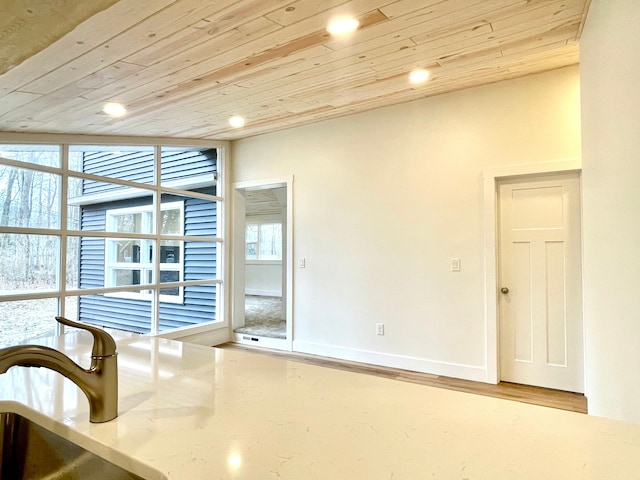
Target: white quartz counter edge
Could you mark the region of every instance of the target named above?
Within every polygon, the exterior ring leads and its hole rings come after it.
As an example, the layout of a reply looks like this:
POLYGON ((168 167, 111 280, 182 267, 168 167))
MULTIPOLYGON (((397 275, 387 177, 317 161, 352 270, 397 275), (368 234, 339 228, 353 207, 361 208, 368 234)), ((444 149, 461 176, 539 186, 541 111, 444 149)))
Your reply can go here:
POLYGON ((133 459, 133 458, 118 450, 111 448, 89 436, 82 434, 72 426, 67 425, 63 422, 54 419, 28 407, 22 403, 8 400, 0 401, 0 412, 17 414, 56 434, 61 437, 70 441, 104 459, 132 473, 148 480, 165 480, 168 478, 157 470, 150 466, 133 459))
MULTIPOLYGON (((57 373, 45 369, 14 367, 0 377, 0 407, 24 416, 108 460, 149 480, 283 479, 326 480, 412 480, 423 478, 490 480, 558 478, 569 479, 637 479, 640 468, 640 426, 585 415, 308 365, 249 353, 196 346, 157 338, 117 334, 120 372, 120 414, 116 420, 98 425, 88 422, 88 403, 77 387, 57 373)), ((86 367, 92 340, 83 331, 42 341, 64 352, 86 367)))

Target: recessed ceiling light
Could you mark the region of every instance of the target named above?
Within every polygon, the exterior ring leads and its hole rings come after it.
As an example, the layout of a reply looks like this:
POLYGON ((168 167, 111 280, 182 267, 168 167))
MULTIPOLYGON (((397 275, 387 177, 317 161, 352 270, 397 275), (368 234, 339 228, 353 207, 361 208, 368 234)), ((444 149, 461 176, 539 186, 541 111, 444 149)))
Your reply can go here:
POLYGON ((426 82, 429 77, 429 72, 423 68, 418 68, 409 74, 409 81, 412 83, 419 83, 426 82))
POLYGON ((411 72, 409 76, 409 80, 413 83, 422 83, 426 81, 429 77, 429 75, 430 75, 428 71, 424 69, 416 69, 411 72))
POLYGON ((107 114, 114 117, 119 117, 124 116, 127 112, 126 108, 122 104, 118 103, 106 103, 104 106, 102 111, 107 114))
POLYGON ((241 117, 236 115, 229 117, 229 125, 233 127, 234 128, 239 128, 245 125, 245 120, 241 117))
POLYGON ((357 29, 359 25, 359 21, 352 17, 342 17, 331 21, 327 27, 327 31, 332 35, 343 35, 348 34, 353 32, 357 29))

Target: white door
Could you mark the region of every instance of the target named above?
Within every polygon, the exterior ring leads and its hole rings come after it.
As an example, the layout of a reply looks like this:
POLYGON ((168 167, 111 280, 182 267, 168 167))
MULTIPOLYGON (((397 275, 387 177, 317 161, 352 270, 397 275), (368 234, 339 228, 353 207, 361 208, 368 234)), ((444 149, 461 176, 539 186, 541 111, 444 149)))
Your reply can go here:
POLYGON ((580 182, 577 173, 504 181, 499 184, 499 224, 500 250, 499 254, 500 380, 576 392, 584 392, 581 267, 580 182))

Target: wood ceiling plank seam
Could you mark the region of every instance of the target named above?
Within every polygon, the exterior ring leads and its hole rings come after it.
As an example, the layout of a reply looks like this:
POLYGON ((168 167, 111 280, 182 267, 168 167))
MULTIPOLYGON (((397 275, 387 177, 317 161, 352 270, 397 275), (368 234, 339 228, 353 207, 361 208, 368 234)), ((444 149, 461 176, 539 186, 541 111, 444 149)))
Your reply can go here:
MULTIPOLYGON (((396 27, 397 34, 403 36, 408 35, 416 44, 425 43, 428 39, 445 37, 441 44, 446 45, 450 42, 450 37, 459 35, 467 30, 476 31, 480 27, 486 24, 488 20, 474 13, 464 17, 468 22, 464 24, 455 23, 453 28, 450 23, 444 28, 438 30, 428 27, 426 23, 422 23, 403 30, 396 27), (423 36, 415 36, 415 31, 424 31, 426 28, 429 32, 423 36)), ((482 13, 495 15, 499 12, 503 12, 502 16, 509 16, 521 11, 525 6, 519 1, 517 4, 507 8, 496 10, 497 5, 492 5, 482 13)), ((419 67, 421 62, 412 62, 411 67, 419 67)), ((397 18, 383 24, 384 27, 399 19, 397 18)), ((433 59, 433 56, 424 58, 426 63, 433 59)), ((396 61, 401 62, 398 58, 396 55, 396 61)), ((409 51, 404 54, 409 55, 409 51)), ((405 17, 398 17, 402 19, 405 17)))
MULTIPOLYGON (((437 61, 442 67, 457 64, 465 63, 472 61, 476 58, 492 57, 496 54, 501 54, 505 50, 520 50, 530 44, 536 45, 540 43, 549 42, 555 42, 570 35, 572 28, 565 30, 554 30, 547 34, 524 39, 511 44, 503 44, 493 47, 479 49, 461 57, 454 55, 445 58, 441 58, 437 61)), ((390 62, 383 64, 381 68, 371 67, 378 71, 383 72, 390 68, 394 70, 399 69, 407 62, 412 61, 411 57, 406 57, 403 62, 390 62)), ((417 59, 423 59, 422 48, 417 48, 415 55, 417 59)), ((430 53, 438 53, 437 51, 430 53)))
POLYGON ((23 92, 13 91, 15 92, 11 92, 4 97, 0 103, 0 121, 3 115, 10 112, 20 108, 25 105, 34 101, 42 96, 38 94, 34 94, 23 92))
POLYGON ((359 69, 369 61, 379 55, 391 52, 396 52, 408 46, 406 39, 394 44, 380 47, 377 51, 372 50, 365 55, 361 55, 355 61, 350 57, 345 57, 341 55, 337 61, 331 51, 326 55, 310 59, 297 65, 298 68, 294 71, 284 72, 281 76, 279 71, 271 71, 257 78, 244 78, 233 80, 238 84, 250 88, 266 88, 275 85, 279 85, 284 81, 289 82, 299 82, 317 77, 320 77, 329 73, 335 76, 339 76, 354 69, 359 69))
POLYGON ((230 83, 246 89, 250 88, 242 83, 248 80, 257 78, 263 89, 265 85, 264 78, 270 74, 279 78, 287 77, 297 71, 299 71, 299 65, 309 62, 313 62, 327 53, 327 49, 322 45, 318 45, 291 55, 282 57, 269 63, 257 65, 256 67, 239 71, 234 75, 230 76, 225 79, 225 83, 230 83))
MULTIPOLYGON (((339 73, 330 77, 323 75, 318 77, 312 82, 307 79, 300 81, 290 82, 285 79, 278 82, 274 82, 267 86, 270 96, 289 95, 304 93, 305 95, 317 90, 339 87, 344 84, 343 88, 348 88, 344 82, 358 78, 370 76, 374 73, 370 68, 365 65, 354 65, 353 67, 341 69, 339 73)), ((260 91, 256 92, 250 91, 248 96, 260 96, 260 91)))
MULTIPOLYGON (((117 61, 77 81, 70 85, 78 89, 85 90, 93 90, 112 83, 121 79, 126 78, 138 72, 145 67, 124 61, 117 61)), ((60 91, 58 90, 51 93, 55 95, 60 91)))
MULTIPOLYGON (((228 6, 203 19, 207 21, 213 22, 217 20, 232 21, 236 19, 240 22, 244 22, 248 18, 256 18, 259 16, 265 16, 276 11, 282 6, 283 0, 245 0, 241 1, 230 1, 228 6)), ((291 4, 293 0, 289 0, 285 5, 291 4)), ((230 25, 234 25, 232 22, 230 25)))
MULTIPOLYGON (((30 119, 44 123, 49 121, 58 120, 61 118, 65 118, 67 112, 73 112, 86 106, 87 101, 82 98, 73 98, 75 99, 70 99, 64 102, 57 102, 56 104, 52 105, 45 109, 41 109, 37 112, 31 115, 30 119)), ((100 106, 96 106, 96 110, 100 111, 100 106)))
POLYGON ((493 26, 492 31, 478 30, 476 35, 457 39, 453 42, 437 44, 431 43, 421 43, 417 42, 417 48, 426 48, 437 51, 439 56, 448 53, 448 57, 458 54, 463 50, 471 51, 481 49, 483 46, 495 44, 506 40, 511 43, 515 38, 516 40, 530 38, 555 30, 563 29, 570 26, 566 31, 569 36, 572 29, 577 30, 576 17, 570 17, 568 18, 557 18, 552 22, 541 24, 530 25, 526 28, 514 26, 503 29, 497 29, 493 26))
MULTIPOLYGON (((574 65, 579 62, 579 54, 578 50, 569 46, 563 46, 559 45, 559 46, 545 50, 534 50, 523 55, 518 62, 514 62, 515 66, 522 68, 527 67, 534 69, 545 63, 553 63, 558 61, 558 59, 571 60, 574 65)), ((516 58, 514 55, 514 61, 516 58)))
MULTIPOLYGON (((102 95, 97 95, 94 90, 93 92, 85 92, 83 95, 88 99, 93 99, 97 100, 104 101, 108 100, 111 96, 106 94, 102 95)), ((99 90, 104 91, 113 82, 108 83, 110 84, 105 84, 103 88, 99 90)), ((113 92, 112 95, 115 93, 115 90, 110 90, 113 92)), ((84 81, 82 80, 79 82, 75 82, 77 83, 81 83, 84 81)))
MULTIPOLYGON (((282 29, 240 46, 231 46, 221 54, 195 63, 188 64, 179 71, 179 76, 184 79, 197 78, 210 73, 226 65, 236 64, 259 50, 264 49, 264 44, 278 44, 288 41, 294 36, 302 36, 307 35, 311 32, 317 32, 317 30, 310 30, 307 26, 296 24, 295 29, 284 32, 282 29)), ((136 80, 141 86, 136 88, 132 98, 139 98, 156 91, 163 90, 167 84, 166 79, 168 73, 176 76, 175 71, 167 72, 165 67, 161 65, 152 70, 154 67, 144 71, 136 80), (142 89, 147 90, 144 94, 142 89)), ((189 52, 184 52, 177 58, 172 58, 170 65, 174 65, 178 62, 183 65, 189 60, 189 52)), ((104 92, 98 92, 101 96, 104 92)))
MULTIPOLYGON (((331 92, 338 90, 347 93, 350 89, 358 87, 362 85, 371 83, 377 81, 376 72, 367 67, 363 67, 363 69, 359 70, 348 77, 338 77, 318 83, 303 85, 299 88, 295 90, 289 90, 289 95, 295 98, 301 97, 305 98, 311 95, 315 96, 323 91, 331 92)), ((408 82, 408 75, 404 74, 401 76, 408 82)))
MULTIPOLYGON (((467 71, 478 71, 482 69, 504 68, 511 69, 517 66, 523 66, 531 68, 532 71, 539 68, 538 63, 535 58, 536 52, 524 55, 516 55, 508 57, 502 57, 487 61, 462 69, 448 69, 442 72, 443 78, 450 78, 467 71)), ((577 51, 568 49, 560 46, 563 58, 570 59, 568 65, 577 63, 578 59, 577 51)), ((551 49, 549 59, 550 60, 559 53, 551 49)))
POLYGON ((525 8, 530 2, 528 0, 447 0, 427 5, 419 9, 409 12, 395 8, 393 8, 405 2, 400 2, 386 7, 382 7, 383 12, 388 18, 392 19, 408 15, 423 17, 435 22, 445 28, 452 23, 468 21, 475 17, 484 15, 501 10, 513 8, 525 8))
MULTIPOLYGON (((319 45, 327 34, 323 29, 306 35, 289 42, 253 55, 245 59, 235 63, 227 65, 219 69, 202 76, 201 77, 203 84, 223 81, 226 77, 243 70, 250 66, 256 66, 287 55, 319 45)), ((175 96, 194 94, 192 82, 184 82, 173 86, 168 90, 166 90, 167 99, 171 100, 175 96)), ((132 103, 131 107, 135 109, 142 110, 152 108, 155 101, 156 96, 152 94, 148 97, 142 98, 132 103)), ((377 11, 361 16, 366 20, 371 22, 378 21, 382 21, 377 11)))
MULTIPOLYGON (((242 27, 252 29, 246 25, 259 21, 264 24, 273 25, 277 27, 273 31, 281 29, 270 20, 265 17, 265 14, 272 12, 276 5, 280 3, 278 0, 267 3, 262 0, 250 2, 239 2, 230 0, 224 8, 216 10, 214 14, 206 16, 190 26, 197 30, 204 31, 208 34, 208 38, 204 38, 203 41, 217 40, 222 36, 237 31, 242 35, 242 27)), ((147 67, 149 60, 144 56, 149 53, 146 49, 133 55, 131 61, 135 61, 139 58, 147 67)), ((168 53, 169 56, 165 57, 156 58, 154 63, 164 60, 177 53, 181 53, 203 43, 198 40, 195 44, 188 48, 182 49, 178 52, 168 53)), ((226 49, 237 48, 239 44, 233 43, 226 49)), ((159 47, 154 45, 147 47, 156 51, 159 47)), ((174 32, 174 35, 179 34, 181 32, 174 32)))
POLYGON ((464 48, 468 46, 473 46, 477 44, 477 39, 485 34, 490 35, 491 31, 490 25, 485 25, 480 28, 456 33, 449 38, 450 44, 442 44, 438 46, 427 43, 418 44, 411 48, 403 50, 395 55, 389 54, 383 57, 377 57, 370 64, 372 68, 379 70, 380 66, 389 68, 393 68, 404 65, 408 71, 413 67, 432 65, 439 62, 441 58, 449 53, 451 48, 464 48))
MULTIPOLYGON (((158 91, 162 91, 166 88, 167 84, 180 82, 181 79, 198 78, 215 68, 211 63, 218 59, 213 57, 207 60, 200 60, 204 54, 215 54, 210 44, 200 44, 192 50, 186 51, 169 59, 165 62, 148 67, 131 78, 123 80, 117 84, 102 88, 91 94, 92 98, 99 99, 109 95, 111 91, 125 87, 128 93, 121 100, 125 102, 151 94, 158 91), (132 82, 136 86, 131 86, 132 82)), ((241 47, 235 39, 236 33, 231 32, 229 37, 224 42, 228 50, 241 47)))
POLYGON ((542 26, 535 29, 521 31, 514 34, 503 36, 497 36, 483 42, 459 44, 448 53, 443 50, 437 52, 439 56, 438 61, 444 62, 454 58, 467 58, 472 57, 477 54, 482 54, 489 51, 500 51, 506 48, 515 48, 522 45, 526 45, 529 42, 548 35, 556 36, 558 35, 571 36, 577 25, 569 23, 562 25, 562 29, 556 28, 552 30, 542 26))
MULTIPOLYGON (((550 21, 559 18, 568 18, 579 14, 581 8, 577 4, 585 0, 556 0, 552 1, 547 0, 534 3, 528 3, 525 7, 502 9, 492 12, 490 16, 485 18, 492 26, 496 31, 501 30, 507 27, 519 27, 523 25, 527 28, 531 23, 540 24, 545 24, 550 21), (571 1, 576 4, 569 5, 571 1)), ((421 43, 421 39, 416 39, 417 43, 421 43)))
MULTIPOLYGON (((492 52, 501 52, 507 49, 511 50, 520 48, 524 45, 536 38, 540 37, 538 34, 533 37, 528 37, 516 39, 512 39, 511 41, 497 45, 492 45, 488 46, 485 44, 479 46, 484 47, 476 50, 464 53, 458 53, 440 59, 440 63, 443 64, 452 61, 457 61, 462 62, 471 57, 478 55, 486 55, 492 52)), ((575 29, 575 25, 566 25, 564 30, 554 30, 553 35, 565 36, 570 35, 575 29)))
POLYGON ((348 0, 300 0, 283 7, 265 16, 284 27, 288 26, 339 6, 349 3, 348 0))
MULTIPOLYGON (((318 72, 317 75, 321 74, 323 70, 334 72, 338 69, 359 63, 363 63, 384 53, 394 53, 414 45, 410 40, 401 40, 389 45, 371 45, 369 50, 365 51, 358 51, 359 55, 357 61, 343 51, 338 53, 331 51, 327 52, 325 64, 320 63, 306 66, 304 71, 311 72, 309 71, 318 72)), ((321 62, 325 60, 324 56, 313 60, 316 62, 321 62)), ((245 86, 257 86, 250 83, 245 86)), ((265 85, 261 80, 259 85, 265 85)))
POLYGON ((156 31, 164 32, 170 24, 175 29, 187 27, 194 11, 198 11, 199 0, 181 0, 161 9, 139 22, 122 30, 111 38, 96 46, 82 55, 29 83, 21 87, 21 90, 30 92, 47 94, 84 77, 94 72, 93 68, 124 59, 150 43, 156 41, 156 31))
MULTIPOLYGON (((286 82, 288 91, 298 91, 298 85, 302 85, 304 89, 310 88, 322 82, 321 77, 330 72, 334 78, 341 78, 355 69, 359 71, 365 66, 367 66, 368 58, 363 59, 361 62, 354 63, 347 58, 337 62, 331 63, 321 66, 311 66, 306 70, 296 74, 287 75, 286 78, 276 78, 271 81, 266 81, 266 79, 260 79, 265 81, 258 83, 261 88, 276 88, 286 82)), ((386 47, 380 47, 380 54, 389 48, 395 52, 401 49, 403 43, 398 44, 386 47)), ((243 86, 252 87, 258 86, 253 84, 246 84, 243 86)))
POLYGON ((432 17, 423 12, 429 12, 430 10, 426 8, 416 13, 410 17, 403 16, 391 18, 388 23, 395 25, 395 35, 406 36, 411 39, 420 38, 422 32, 427 37, 431 37, 436 38, 455 34, 457 30, 471 28, 479 24, 487 23, 486 18, 489 15, 497 15, 501 12, 506 12, 517 11, 523 8, 522 2, 511 2, 510 4, 501 6, 501 8, 493 4, 480 3, 483 9, 479 11, 474 9, 462 9, 464 16, 457 16, 454 18, 446 17, 447 22, 443 24, 442 16, 432 17), (399 25, 401 22, 407 24, 403 26, 399 25))
MULTIPOLYGON (((502 55, 501 51, 488 56, 477 58, 470 62, 468 61, 461 64, 451 63, 443 64, 442 70, 438 72, 438 76, 456 74, 464 71, 468 69, 475 69, 484 66, 491 66, 508 64, 516 59, 521 61, 530 50, 523 52, 519 50, 502 55)), ((562 48, 568 53, 577 56, 577 49, 572 46, 567 46, 564 40, 553 42, 540 47, 539 48, 543 51, 550 48, 552 52, 556 48, 562 48)))
MULTIPOLYGON (((278 31, 277 36, 272 34, 247 44, 240 49, 236 48, 224 55, 212 59, 219 63, 232 62, 240 63, 248 56, 247 51, 256 48, 262 48, 260 42, 286 41, 288 39, 282 32, 278 31)), ((188 78, 196 78, 211 73, 214 68, 210 65, 211 61, 206 63, 200 62, 197 64, 188 66, 180 72, 180 76, 188 78)), ((148 77, 135 79, 145 84, 142 88, 148 90, 147 95, 166 89, 166 83, 162 79, 166 76, 166 72, 161 72, 153 85, 148 77)), ((309 22, 301 22, 294 25, 296 32, 304 31, 308 34, 309 22)), ((129 88, 129 98, 140 98, 146 95, 139 91, 132 92, 129 88)), ((316 30, 315 34, 321 31, 324 36, 327 33, 322 30, 316 30)), ((103 92, 97 92, 96 95, 103 96, 103 92)), ((118 88, 121 84, 114 84, 113 87, 118 88)), ((313 25, 317 25, 317 19, 313 19, 314 21, 313 25)), ((368 3, 363 1, 358 3, 366 5, 368 3)), ((124 97, 123 101, 128 101, 128 97, 124 97)), ((284 32, 289 34, 294 32, 284 32)))
MULTIPOLYGON (((213 97, 216 114, 224 110, 226 104, 237 105, 240 99, 240 96, 230 96, 227 98, 215 98, 215 91, 213 94, 209 94, 209 97, 213 97)), ((289 82, 282 82, 279 89, 274 89, 273 86, 269 86, 270 98, 277 98, 281 95, 291 95, 298 92, 289 82)), ((202 104, 207 102, 199 97, 195 99, 188 99, 189 103, 180 102, 176 105, 189 109, 191 101, 194 104, 202 104)), ((309 84, 307 81, 299 83, 309 89, 317 88, 315 82, 309 84)), ((250 99, 254 95, 260 96, 260 93, 247 92, 244 96, 250 99)), ((147 115, 158 115, 158 109, 153 111, 148 112, 147 115)), ((245 115, 249 118, 251 118, 247 111, 245 115)), ((163 112, 161 108, 159 112, 163 112)))
POLYGON ((555 2, 534 10, 528 11, 518 15, 514 15, 501 19, 495 20, 491 22, 496 31, 507 30, 513 31, 516 28, 528 27, 532 24, 543 25, 552 22, 556 22, 560 19, 568 19, 580 21, 583 9, 579 6, 568 7, 563 3, 555 3, 555 2))
POLYGON ((116 24, 125 26, 137 23, 140 18, 146 18, 151 10, 173 3, 178 0, 157 0, 151 5, 147 2, 140 2, 136 0, 121 0, 108 9, 102 11, 76 27, 73 31, 37 54, 27 59, 19 65, 0 76, 0 82, 4 88, 13 91, 41 77, 43 73, 51 71, 75 59, 113 37, 112 30, 98 28, 99 25, 111 25, 116 24))
MULTIPOLYGON (((320 112, 326 112, 331 110, 331 107, 324 107, 316 110, 313 112, 316 114, 320 112)), ((297 115, 286 115, 279 117, 278 121, 282 121, 282 119, 291 118, 297 117, 297 115)), ((259 128, 259 125, 253 125, 252 128, 254 129, 259 128)), ((268 121, 263 125, 267 125, 272 122, 268 121)), ((233 130, 230 128, 225 129, 230 132, 233 130)), ((198 135, 201 135, 197 132, 194 132, 198 135)))
MULTIPOLYGON (((372 11, 377 10, 394 2, 396 0, 351 0, 341 3, 337 6, 330 8, 321 10, 316 14, 297 21, 286 26, 288 28, 303 24, 312 25, 314 29, 325 29, 329 22, 337 17, 344 16, 348 16, 357 18, 361 20, 362 16, 372 11)), ((361 24, 360 29, 364 26, 361 24)), ((290 7, 292 4, 288 4, 290 7)))
POLYGON ((370 49, 372 45, 382 45, 391 41, 395 41, 403 39, 410 39, 417 34, 423 32, 425 28, 428 28, 428 22, 417 18, 410 18, 400 17, 377 24, 366 30, 360 31, 347 42, 335 40, 329 37, 325 45, 337 52, 341 52, 345 50, 356 53, 370 49))
MULTIPOLYGON (((302 24, 297 24, 292 28, 285 30, 280 29, 275 35, 271 35, 266 38, 259 39, 267 44, 281 44, 279 43, 290 41, 291 37, 297 36, 301 36, 316 32, 324 28, 324 24, 319 27, 317 19, 313 18, 312 21, 305 22, 302 24)), ((248 45, 248 49, 243 49, 239 52, 229 55, 232 58, 222 58, 216 59, 217 63, 222 63, 226 62, 231 63, 237 62, 249 55, 262 48, 261 43, 255 41, 248 45)), ((198 75, 211 71, 211 69, 198 73, 198 75)), ((237 49, 238 45, 234 45, 233 50, 237 49)), ((361 13, 366 13, 366 11, 361 13)))
MULTIPOLYGON (((45 95, 37 94, 30 94, 34 95, 33 99, 27 103, 23 104, 19 109, 13 109, 4 113, 0 118, 1 121, 27 121, 32 119, 32 116, 43 110, 48 108, 51 104, 51 99, 45 95)), ((19 92, 22 93, 29 93, 27 92, 19 92)))
MULTIPOLYGON (((210 84, 205 85, 203 84, 197 97, 193 94, 197 93, 192 91, 190 95, 181 97, 174 97, 172 102, 165 108, 173 109, 177 105, 184 105, 184 102, 192 102, 195 104, 201 104, 206 103, 207 97, 214 97, 220 94, 220 91, 228 87, 223 84, 219 85, 218 88, 212 88, 210 84)), ((146 112, 152 115, 156 115, 162 111, 162 107, 159 108, 156 106, 146 112)), ((145 110, 135 108, 133 105, 131 109, 132 114, 137 115, 144 114, 145 110)), ((288 61, 288 59, 284 57, 283 61, 288 61)), ((325 47, 319 46, 318 49, 322 49, 325 47)))
POLYGON ((508 58, 512 56, 525 56, 533 54, 543 53, 548 51, 550 54, 554 52, 556 48, 561 48, 564 50, 573 52, 577 54, 578 52, 578 45, 575 43, 571 43, 562 36, 560 36, 558 40, 552 37, 545 37, 538 41, 517 49, 506 49, 501 51, 504 58, 508 58))
MULTIPOLYGON (((348 95, 344 95, 333 99, 327 99, 336 108, 342 107, 351 103, 359 102, 361 97, 365 98, 369 96, 373 98, 383 96, 387 97, 391 95, 397 95, 414 88, 403 84, 396 86, 396 77, 387 81, 383 81, 379 82, 374 85, 366 85, 350 90, 348 95), (372 89, 374 94, 369 93, 372 89)), ((436 78, 426 88, 421 91, 425 92, 437 89, 438 83, 436 78)), ((478 79, 478 72, 473 72, 469 75, 475 79, 478 79)), ((457 79, 452 80, 457 81, 457 79)))
MULTIPOLYGON (((224 120, 220 120, 215 122, 208 120, 206 115, 194 116, 190 114, 189 121, 191 124, 198 123, 206 123, 210 129, 213 126, 218 126, 225 127, 228 125, 226 120, 228 116, 232 111, 231 111, 226 115, 224 116, 224 120)), ((142 126, 150 124, 161 124, 164 122, 175 125, 177 119, 168 119, 159 121, 151 116, 144 116, 136 122, 136 126, 142 126)), ((274 111, 276 110, 272 109, 274 111)))
POLYGON ((393 3, 384 8, 384 13, 390 19, 402 16, 413 15, 433 9, 438 8, 442 8, 443 4, 452 3, 447 0, 420 0, 402 1, 402 0, 393 3))
POLYGON ((185 61, 184 54, 192 58, 201 58, 208 55, 218 54, 240 46, 263 36, 281 29, 279 25, 262 16, 233 28, 212 34, 213 29, 189 27, 173 34, 124 59, 148 67, 173 59, 173 63, 185 61))

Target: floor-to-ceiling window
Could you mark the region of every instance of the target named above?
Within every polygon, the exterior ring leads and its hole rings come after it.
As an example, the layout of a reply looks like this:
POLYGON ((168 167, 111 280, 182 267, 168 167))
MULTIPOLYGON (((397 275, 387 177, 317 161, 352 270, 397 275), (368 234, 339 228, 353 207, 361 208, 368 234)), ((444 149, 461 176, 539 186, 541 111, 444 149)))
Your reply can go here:
POLYGON ((153 334, 222 321, 222 201, 221 178, 222 170, 221 148, 159 145, 95 144, 32 144, 22 143, 0 143, 0 344, 8 344, 56 332, 55 316, 60 315, 94 325, 153 334))

